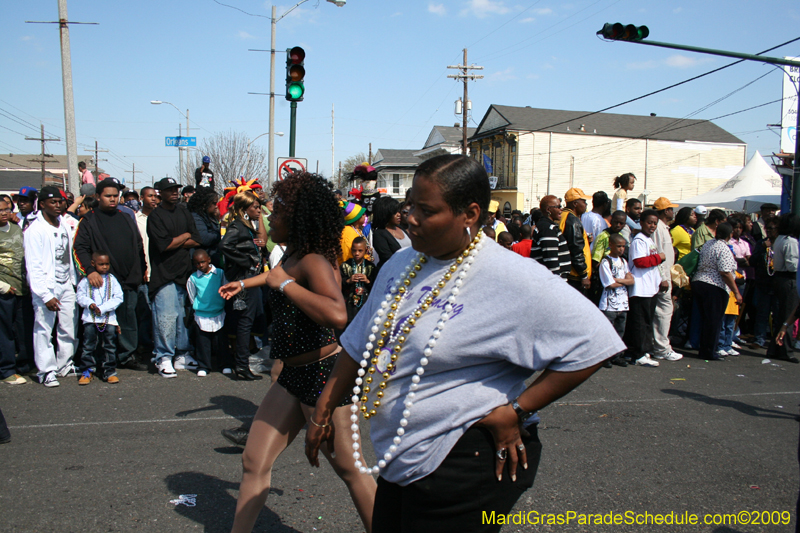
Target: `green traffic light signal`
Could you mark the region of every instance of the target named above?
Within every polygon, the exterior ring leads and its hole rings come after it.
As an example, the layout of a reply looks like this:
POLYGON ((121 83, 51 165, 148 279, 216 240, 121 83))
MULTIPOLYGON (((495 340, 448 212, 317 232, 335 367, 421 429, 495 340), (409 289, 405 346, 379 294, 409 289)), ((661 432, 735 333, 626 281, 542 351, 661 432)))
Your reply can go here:
POLYGON ((598 31, 597 34, 608 40, 637 41, 645 39, 649 36, 649 29, 645 26, 635 26, 631 24, 624 26, 620 23, 606 23, 601 30, 598 31))
POLYGON ((303 81, 305 74, 304 63, 305 53, 302 47, 295 47, 287 49, 286 70, 286 92, 285 96, 286 100, 293 102, 303 101, 304 85, 303 81))

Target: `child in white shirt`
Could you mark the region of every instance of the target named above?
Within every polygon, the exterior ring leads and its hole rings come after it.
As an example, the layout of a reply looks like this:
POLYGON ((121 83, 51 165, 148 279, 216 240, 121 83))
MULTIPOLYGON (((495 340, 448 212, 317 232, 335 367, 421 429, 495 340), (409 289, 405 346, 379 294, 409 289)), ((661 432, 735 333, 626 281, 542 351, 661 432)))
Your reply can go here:
MULTIPOLYGON (((624 336, 626 322, 629 306, 627 287, 633 285, 634 279, 628 267, 626 260, 621 256, 625 253, 626 241, 620 234, 610 234, 609 239, 609 254, 601 260, 599 267, 599 274, 603 289, 599 304, 599 308, 609 320, 620 337, 624 336)), ((628 366, 623 357, 617 355, 611 359, 611 363, 621 366, 628 366)))
POLYGON ((97 251, 92 254, 92 266, 102 279, 102 285, 97 288, 90 285, 88 278, 84 278, 78 283, 76 298, 78 304, 84 309, 81 319, 84 325, 84 340, 80 363, 81 376, 78 385, 88 385, 97 371, 97 363, 95 359, 95 351, 99 340, 102 344, 103 355, 101 378, 108 383, 115 384, 119 382, 116 372, 116 341, 119 328, 115 311, 123 303, 123 294, 120 284, 110 272, 110 259, 106 252, 97 251))

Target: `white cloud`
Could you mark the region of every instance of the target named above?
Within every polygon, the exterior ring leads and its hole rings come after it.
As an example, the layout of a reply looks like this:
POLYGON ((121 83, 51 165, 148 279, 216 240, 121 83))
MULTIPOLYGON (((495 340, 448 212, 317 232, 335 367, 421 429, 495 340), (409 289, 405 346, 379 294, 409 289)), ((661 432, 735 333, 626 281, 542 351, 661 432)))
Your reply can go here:
POLYGON ((490 15, 501 15, 509 13, 510 9, 506 7, 503 1, 497 0, 468 0, 465 8, 460 13, 462 16, 471 14, 478 18, 484 18, 490 15))
POLYGON ((683 11, 683 9, 682 7, 678 7, 674 9, 673 8, 673 13, 676 14, 677 14, 683 11))
POLYGON ((538 15, 548 15, 553 13, 553 10, 550 8, 538 8, 533 10, 534 13, 538 15))
POLYGON ((446 9, 444 4, 437 4, 429 3, 428 8, 428 12, 441 16, 446 15, 446 9))
POLYGON ((20 38, 20 40, 25 41, 30 41, 34 39, 34 38, 35 37, 27 35, 29 36, 24 36, 20 38))
POLYGON ((490 81, 504 81, 515 80, 518 78, 513 73, 513 67, 509 67, 509 68, 505 70, 492 73, 488 77, 490 81))
POLYGON ((393 13, 391 16, 392 18, 400 16, 402 16, 402 12, 398 12, 400 11, 393 13))
POLYGON ((630 70, 636 70, 653 69, 665 66, 675 68, 688 68, 703 64, 714 60, 713 58, 703 57, 694 58, 676 54, 660 61, 655 60, 651 60, 639 62, 627 63, 626 68, 630 70))
POLYGON ((695 66, 713 61, 713 58, 703 57, 688 57, 677 54, 667 58, 664 63, 668 66, 678 68, 686 68, 695 66))
POLYGON ((244 40, 255 39, 256 37, 243 30, 240 30, 237 35, 240 39, 244 40))
POLYGON ((520 19, 520 23, 531 23, 535 21, 536 19, 533 17, 529 17, 521 20, 520 19))

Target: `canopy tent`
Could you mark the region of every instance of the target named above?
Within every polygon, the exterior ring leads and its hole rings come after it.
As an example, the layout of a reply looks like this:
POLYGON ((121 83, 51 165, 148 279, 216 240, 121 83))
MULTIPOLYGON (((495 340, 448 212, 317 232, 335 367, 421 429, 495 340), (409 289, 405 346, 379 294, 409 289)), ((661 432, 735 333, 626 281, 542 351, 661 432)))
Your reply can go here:
POLYGON ((701 205, 737 211, 753 212, 758 211, 762 203, 773 203, 780 206, 782 178, 764 159, 757 150, 754 155, 746 165, 734 176, 721 185, 712 190, 694 197, 673 202, 683 207, 701 205))

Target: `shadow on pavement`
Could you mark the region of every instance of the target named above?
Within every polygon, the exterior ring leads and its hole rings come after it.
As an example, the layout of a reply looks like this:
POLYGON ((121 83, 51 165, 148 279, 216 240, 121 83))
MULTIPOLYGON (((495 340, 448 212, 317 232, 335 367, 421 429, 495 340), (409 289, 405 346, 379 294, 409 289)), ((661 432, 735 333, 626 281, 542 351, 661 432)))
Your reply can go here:
POLYGON ((239 397, 227 395, 221 395, 209 398, 210 405, 194 409, 179 412, 174 416, 183 417, 197 413, 221 410, 224 414, 241 419, 252 419, 259 406, 248 400, 243 399, 239 397))
MULTIPOLYGON (((240 484, 219 479, 210 475, 194 472, 183 472, 166 476, 165 482, 169 491, 174 495, 174 499, 179 499, 183 495, 194 495, 194 506, 189 506, 182 504, 175 505, 175 512, 204 526, 205 533, 229 532, 233 523, 236 500, 228 491, 238 490, 240 484)), ((278 533, 300 533, 299 531, 282 523, 280 517, 266 506, 260 514, 254 527, 254 531, 268 531, 278 533)), ((281 490, 271 490, 270 493, 280 494, 281 490)))
POLYGON ((732 408, 746 415, 750 416, 791 420, 795 420, 795 415, 784 411, 780 411, 753 406, 742 402, 728 399, 721 399, 715 398, 701 394, 674 389, 662 389, 662 392, 678 396, 682 398, 695 400, 709 405, 732 408))

